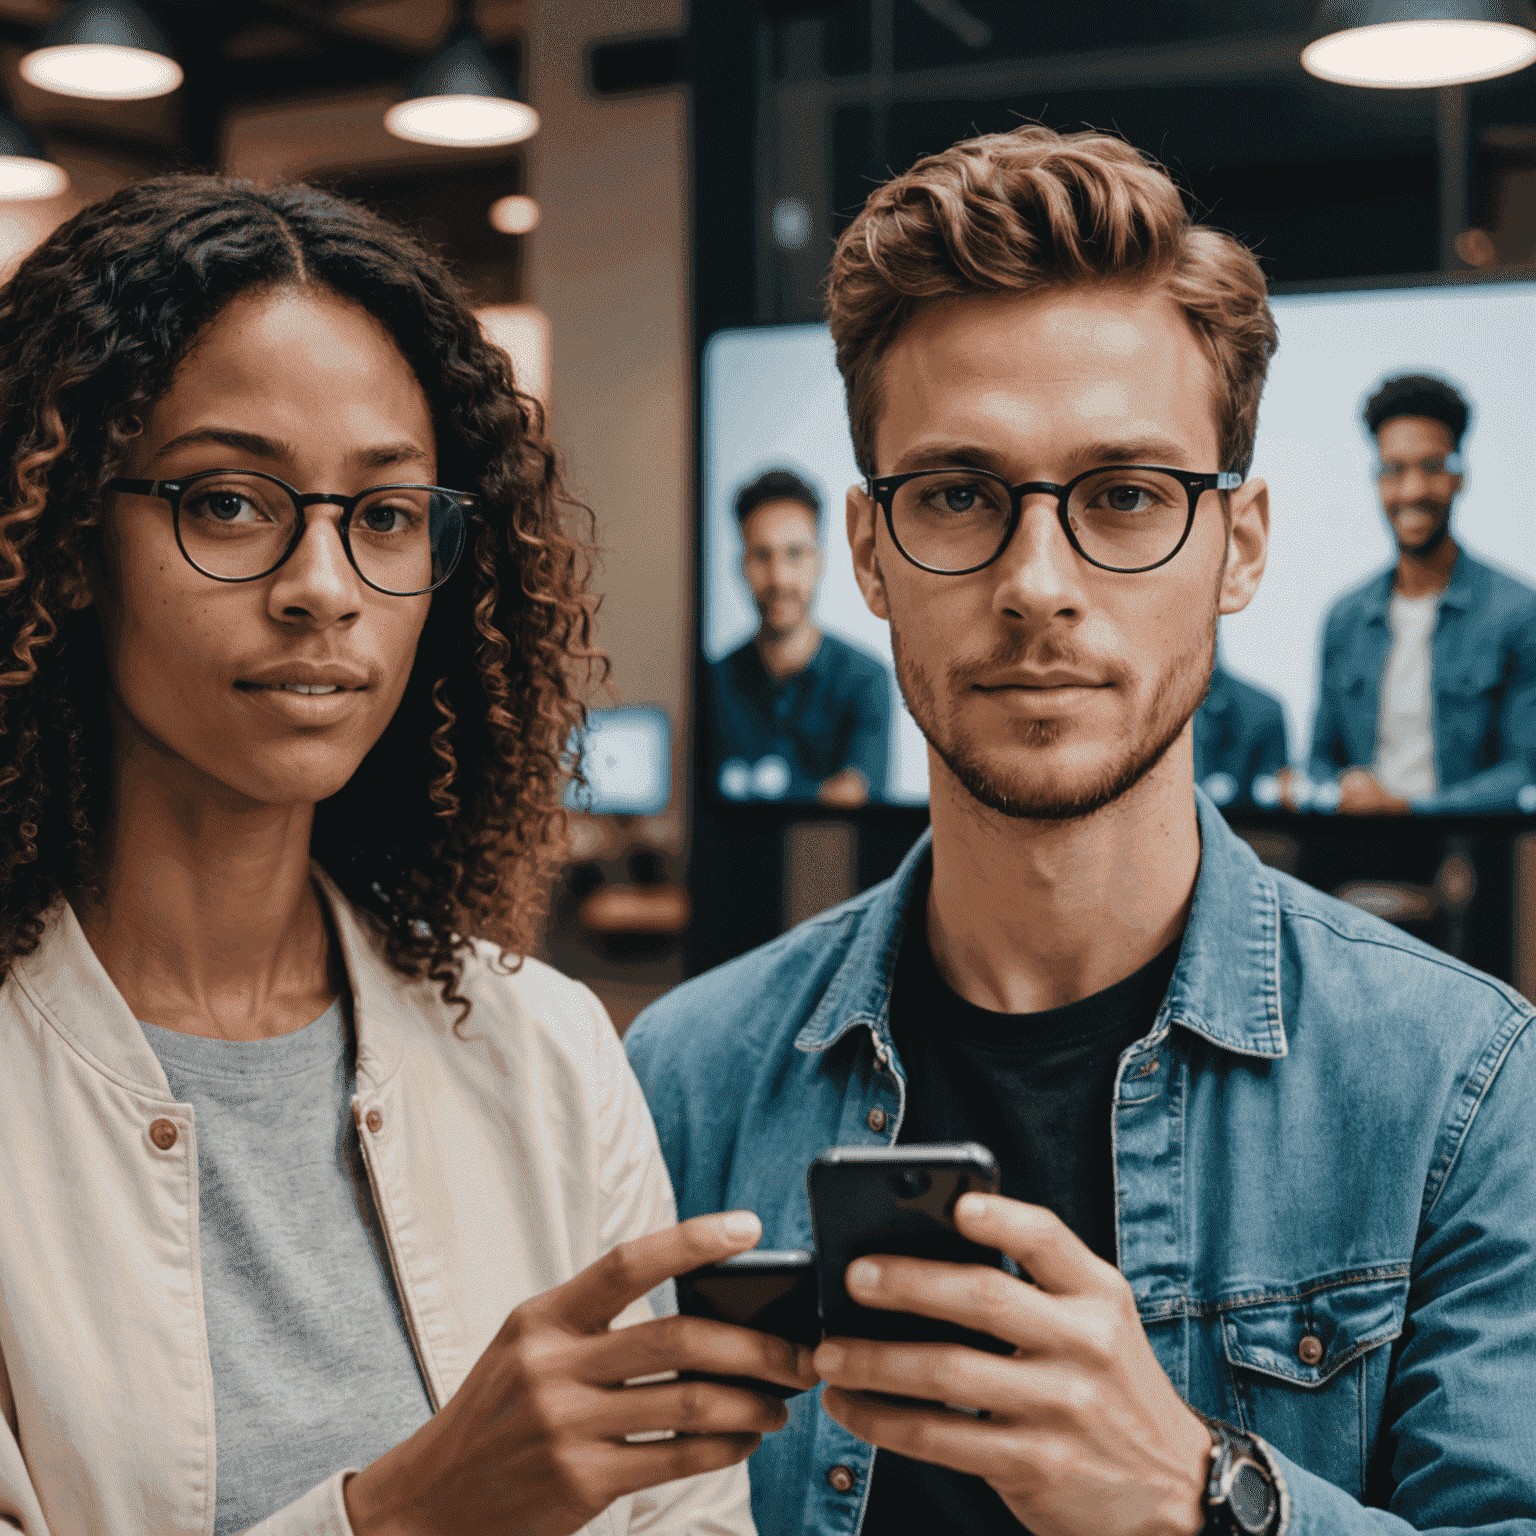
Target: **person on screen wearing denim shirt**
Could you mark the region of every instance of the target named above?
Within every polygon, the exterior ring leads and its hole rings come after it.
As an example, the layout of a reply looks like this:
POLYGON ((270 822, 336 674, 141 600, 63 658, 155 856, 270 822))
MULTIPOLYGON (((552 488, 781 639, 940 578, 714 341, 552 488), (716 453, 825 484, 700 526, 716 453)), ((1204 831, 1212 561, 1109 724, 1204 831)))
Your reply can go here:
POLYGON ((1366 404, 1363 415, 1379 451, 1378 483, 1382 506, 1399 551, 1394 566, 1337 600, 1324 622, 1310 773, 1316 782, 1338 781, 1342 814, 1497 813, 1520 809, 1519 795, 1536 776, 1536 590, 1461 551, 1450 532, 1453 504, 1463 485, 1460 445, 1471 413, 1465 399, 1448 384, 1427 374, 1389 378, 1366 404))
POLYGON ((654 1003, 625 1037, 685 1213, 752 1207, 772 1249, 811 1245, 805 1168, 827 1146, 980 1139, 998 1155, 1001 1195, 962 1197, 952 1215, 962 1233, 1012 1259, 1015 1272, 870 1256, 845 1274, 856 1300, 984 1328, 1015 1352, 828 1338, 813 1357, 824 1388, 792 1400, 790 1425, 749 1463, 761 1536, 884 1536, 911 1530, 1086 1536, 1229 1531, 1354 1536, 1437 1531, 1536 1536, 1536 1161, 1529 1121, 1536 1083, 1534 1011, 1511 989, 1260 863, 1194 785, 1190 723, 1214 665, 1217 614, 1241 610, 1260 582, 1268 538, 1267 490, 1245 475, 1274 331, 1257 262, 1231 237, 1192 226, 1174 183, 1120 139, 1027 127, 958 144, 875 191, 834 252, 828 305, 863 482, 847 498, 855 567, 871 609, 889 619, 902 694, 929 742, 932 826, 891 879, 654 1003))
POLYGON ((814 620, 813 608, 824 565, 820 542, 821 500, 815 489, 792 471, 776 468, 757 477, 736 494, 736 513, 743 541, 742 572, 761 620, 756 634, 710 669, 706 706, 716 788, 729 799, 814 800, 828 806, 855 807, 885 796, 890 752, 891 705, 889 671, 879 660, 844 640, 824 632, 814 620))
POLYGON ((1256 778, 1279 775, 1289 761, 1284 710, 1277 697, 1233 675, 1217 658, 1206 697, 1193 720, 1194 779, 1223 810, 1252 810, 1255 805, 1253 789, 1256 778))

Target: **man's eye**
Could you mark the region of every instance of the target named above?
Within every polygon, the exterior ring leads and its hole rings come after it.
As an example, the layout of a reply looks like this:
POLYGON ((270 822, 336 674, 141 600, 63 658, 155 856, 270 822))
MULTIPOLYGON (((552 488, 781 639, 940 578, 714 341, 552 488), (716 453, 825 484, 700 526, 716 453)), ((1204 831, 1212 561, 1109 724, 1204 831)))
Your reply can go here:
POLYGON ((1147 489, 1137 486, 1128 485, 1113 487, 1104 493, 1104 500, 1107 507, 1114 512, 1130 514, 1147 510, 1153 499, 1147 489))

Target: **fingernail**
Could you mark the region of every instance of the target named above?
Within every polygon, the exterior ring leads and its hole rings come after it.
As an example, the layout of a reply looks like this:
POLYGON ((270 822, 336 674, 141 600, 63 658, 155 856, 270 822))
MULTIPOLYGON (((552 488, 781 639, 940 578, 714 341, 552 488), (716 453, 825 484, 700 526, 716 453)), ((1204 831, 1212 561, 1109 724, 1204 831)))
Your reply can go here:
POLYGON ((719 1227, 722 1235, 732 1240, 756 1240, 761 1231, 761 1223, 755 1213, 743 1210, 726 1213, 720 1218, 719 1227))
POLYGON ((796 1347, 796 1373, 802 1376, 815 1375, 814 1358, 814 1350, 802 1345, 796 1347))
POLYGON ((814 1355, 815 1367, 822 1375, 835 1374, 842 1369, 846 1358, 845 1350, 837 1344, 823 1343, 814 1355))
POLYGON ((987 1210, 987 1196, 973 1192, 964 1195, 956 1202, 955 1211, 957 1215, 963 1215, 973 1219, 978 1219, 984 1216, 987 1210))
POLYGON ((858 1289, 873 1289, 878 1285, 880 1278, 880 1267, 869 1259, 860 1259, 850 1266, 847 1277, 849 1285, 858 1289))

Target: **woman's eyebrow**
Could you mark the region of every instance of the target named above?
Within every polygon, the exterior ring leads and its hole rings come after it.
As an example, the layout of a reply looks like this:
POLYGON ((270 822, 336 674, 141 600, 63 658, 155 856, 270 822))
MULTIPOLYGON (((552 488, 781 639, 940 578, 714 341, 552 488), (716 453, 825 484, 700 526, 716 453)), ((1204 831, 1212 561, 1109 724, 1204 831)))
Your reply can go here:
MULTIPOLYGON (((173 438, 156 451, 152 459, 159 460, 181 448, 204 444, 215 444, 229 447, 252 457, 291 463, 298 457, 298 450, 291 444, 256 433, 234 428, 209 426, 195 429, 173 438)), ((405 439, 358 450, 350 457, 361 468, 384 468, 407 462, 431 463, 432 455, 419 444, 405 439)))
POLYGON ((217 444, 230 447, 254 457, 290 461, 297 455, 290 444, 255 433, 232 428, 210 426, 195 429, 173 438, 156 451, 152 458, 161 459, 178 449, 199 444, 217 444))

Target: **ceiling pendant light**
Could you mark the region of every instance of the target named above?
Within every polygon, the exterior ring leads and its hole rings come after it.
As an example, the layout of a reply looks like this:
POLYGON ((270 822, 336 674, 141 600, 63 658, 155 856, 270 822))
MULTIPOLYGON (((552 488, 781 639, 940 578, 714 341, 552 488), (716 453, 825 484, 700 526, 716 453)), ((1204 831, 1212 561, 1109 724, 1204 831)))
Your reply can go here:
POLYGON ((134 0, 74 0, 41 36, 37 47, 22 58, 19 68, 22 79, 41 89, 69 96, 110 100, 150 99, 177 89, 184 74, 172 56, 168 39, 134 0))
POLYGON ((8 112, 0 109, 0 201, 30 201, 51 198, 65 191, 70 183, 67 173, 47 157, 36 139, 28 129, 8 112))
POLYGON ((420 143, 446 146, 473 147, 514 144, 532 136, 540 126, 537 111, 517 98, 515 88, 491 56, 474 24, 472 0, 458 0, 456 19, 446 43, 427 59, 405 88, 404 99, 385 112, 384 127, 396 137, 420 143))
POLYGON ((1511 73, 1536 62, 1536 16, 1528 0, 1323 0, 1313 25, 1313 41, 1302 51, 1301 63, 1313 75, 1332 82, 1379 88, 1423 88, 1472 83, 1511 73))

